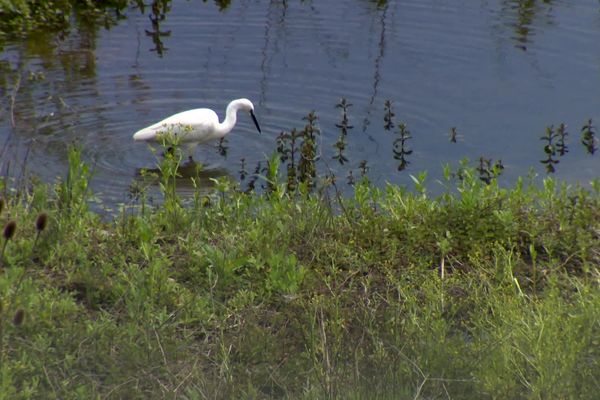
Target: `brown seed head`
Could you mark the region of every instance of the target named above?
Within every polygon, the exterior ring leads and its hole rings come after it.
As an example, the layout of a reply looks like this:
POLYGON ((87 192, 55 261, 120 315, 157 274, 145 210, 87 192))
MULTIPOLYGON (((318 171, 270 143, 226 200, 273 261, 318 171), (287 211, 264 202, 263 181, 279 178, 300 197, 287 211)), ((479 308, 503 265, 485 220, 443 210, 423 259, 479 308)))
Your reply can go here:
POLYGON ((25 313, 23 309, 19 309, 15 314, 12 321, 15 326, 19 326, 23 323, 24 319, 25 313))
POLYGON ((9 240, 13 237, 16 230, 16 222, 12 220, 5 224, 3 233, 4 239, 8 241, 9 240))
POLYGON ((5 200, 2 198, 0 198, 0 216, 5 206, 5 200))
POLYGON ((43 213, 39 214, 36 220, 36 228, 38 231, 42 231, 46 228, 47 224, 48 217, 46 213, 43 213))

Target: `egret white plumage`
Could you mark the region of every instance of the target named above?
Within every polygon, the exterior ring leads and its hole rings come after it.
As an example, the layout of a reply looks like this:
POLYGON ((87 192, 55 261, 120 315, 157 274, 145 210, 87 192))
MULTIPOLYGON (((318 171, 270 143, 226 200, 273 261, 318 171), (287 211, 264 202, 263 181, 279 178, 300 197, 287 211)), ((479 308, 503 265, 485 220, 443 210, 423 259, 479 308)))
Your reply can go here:
POLYGON ((244 98, 231 101, 226 108, 226 115, 223 122, 219 122, 218 116, 213 110, 206 108, 193 109, 175 114, 136 132, 133 136, 134 141, 160 142, 167 135, 173 135, 177 142, 187 147, 187 153, 191 157, 193 151, 198 144, 213 140, 221 139, 231 131, 235 125, 237 120, 237 111, 240 110, 248 111, 259 133, 261 133, 260 127, 254 114, 254 107, 251 101, 244 98))

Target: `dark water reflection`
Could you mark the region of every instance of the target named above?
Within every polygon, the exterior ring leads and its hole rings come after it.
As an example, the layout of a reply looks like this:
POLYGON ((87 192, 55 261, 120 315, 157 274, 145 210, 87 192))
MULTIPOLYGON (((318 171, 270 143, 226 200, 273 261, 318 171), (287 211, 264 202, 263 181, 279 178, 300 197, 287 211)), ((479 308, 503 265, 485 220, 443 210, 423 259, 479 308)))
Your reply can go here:
POLYGON ((503 160, 507 181, 533 167, 544 175, 542 136, 547 125, 566 123, 570 133, 570 151, 556 167, 559 178, 586 181, 598 176, 599 157, 587 155, 580 142, 580 128, 589 118, 600 121, 600 6, 596 1, 464 1, 442 2, 431 0, 388 1, 342 0, 336 2, 241 0, 231 2, 174 1, 157 3, 160 7, 128 10, 126 18, 107 30, 99 26, 81 24, 69 33, 32 37, 27 40, 5 43, 0 58, 0 85, 2 97, 0 144, 2 174, 19 174, 26 156, 26 168, 48 181, 66 172, 66 145, 74 141, 83 145, 86 159, 95 167, 94 189, 109 204, 127 200, 127 190, 138 169, 155 165, 155 158, 144 145, 134 144, 130 136, 138 129, 180 110, 209 106, 222 116, 227 102, 236 97, 253 99, 264 134, 255 136, 251 120, 241 117, 229 140, 227 158, 220 156, 214 146, 203 146, 195 156, 209 165, 210 173, 237 175, 242 157, 250 170, 274 150, 280 131, 303 126, 302 116, 315 109, 319 117, 322 139, 323 169, 330 168, 344 177, 351 168, 357 177, 360 161, 367 160, 370 178, 376 182, 410 183, 409 175, 426 169, 435 178, 445 163, 457 164, 464 156, 476 161, 481 156, 503 160), (399 173, 392 149, 395 136, 384 129, 384 100, 392 99, 397 122, 404 121, 412 134, 410 163, 405 171, 399 173), (352 103, 346 155, 350 162, 341 167, 334 159, 340 111, 334 107, 342 96, 352 103), (452 127, 456 127, 458 142, 453 145, 448 137, 452 127))

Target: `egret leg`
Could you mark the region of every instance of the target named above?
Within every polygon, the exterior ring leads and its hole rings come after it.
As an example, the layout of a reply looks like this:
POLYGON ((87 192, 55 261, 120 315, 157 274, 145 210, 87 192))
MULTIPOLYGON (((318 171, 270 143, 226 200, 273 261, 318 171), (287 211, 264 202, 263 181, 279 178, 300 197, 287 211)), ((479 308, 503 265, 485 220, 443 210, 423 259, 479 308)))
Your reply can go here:
POLYGON ((162 152, 162 156, 165 157, 168 155, 173 155, 175 151, 175 147, 171 146, 169 146, 162 152))
POLYGON ((185 146, 185 154, 187 155, 189 164, 190 163, 194 163, 193 156, 197 143, 191 143, 183 145, 185 146))

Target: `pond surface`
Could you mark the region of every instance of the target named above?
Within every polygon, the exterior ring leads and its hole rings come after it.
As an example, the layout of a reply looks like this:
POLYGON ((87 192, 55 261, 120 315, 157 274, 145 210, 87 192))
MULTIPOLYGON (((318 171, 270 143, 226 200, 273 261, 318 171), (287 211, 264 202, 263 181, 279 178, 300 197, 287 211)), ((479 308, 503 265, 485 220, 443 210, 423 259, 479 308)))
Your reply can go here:
POLYGON ((245 159, 249 170, 275 150, 278 133, 305 126, 304 115, 315 109, 322 134, 322 173, 329 168, 343 177, 366 159, 372 182, 410 184, 410 175, 428 169, 431 180, 440 176, 444 164, 458 165, 460 158, 502 160, 505 167, 503 178, 510 181, 534 168, 539 174, 547 174, 539 161, 545 157, 541 138, 547 125, 567 124, 569 151, 556 166, 558 177, 584 183, 599 176, 600 156, 588 154, 581 144, 581 128, 588 119, 600 122, 600 3, 586 0, 554 1, 459 1, 415 0, 378 2, 363 0, 307 1, 234 0, 224 11, 212 2, 174 0, 157 27, 152 24, 147 10, 128 9, 125 18, 109 29, 83 26, 59 37, 47 35, 6 44, 0 56, 2 99, 0 142, 2 174, 19 176, 23 167, 49 182, 66 173, 66 145, 75 141, 83 146, 84 156, 94 168, 93 190, 109 205, 127 201, 127 191, 139 168, 155 166, 156 159, 145 144, 132 142, 132 133, 173 113, 192 108, 211 107, 222 117, 228 101, 243 96, 253 100, 263 132, 259 137, 247 115, 240 115, 236 128, 228 137, 228 155, 223 158, 212 144, 199 147, 194 158, 207 164, 212 175, 238 175, 241 157, 245 159), (384 129, 384 102, 391 99, 397 122, 405 122, 412 135, 408 169, 399 172, 391 149, 395 134, 384 129), (343 96, 352 104, 349 113, 351 128, 345 155, 350 161, 342 166, 333 158, 341 111, 335 106, 343 96), (458 143, 449 142, 450 128, 456 127, 458 143))

